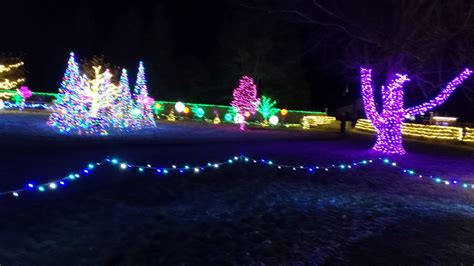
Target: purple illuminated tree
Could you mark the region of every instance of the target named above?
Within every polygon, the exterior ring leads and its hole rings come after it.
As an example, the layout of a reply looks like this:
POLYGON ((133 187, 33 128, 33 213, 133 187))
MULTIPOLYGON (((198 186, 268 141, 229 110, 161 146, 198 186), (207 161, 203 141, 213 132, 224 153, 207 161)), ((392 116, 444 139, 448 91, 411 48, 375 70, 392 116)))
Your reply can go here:
POLYGON ((234 89, 233 94, 233 99, 231 105, 241 117, 240 124, 240 129, 243 130, 245 129, 245 119, 247 116, 255 114, 257 110, 260 100, 257 96, 257 88, 252 78, 248 76, 243 76, 240 80, 238 87, 234 89))
POLYGON ((361 77, 362 95, 367 118, 371 121, 377 132, 377 139, 373 149, 384 153, 393 154, 404 154, 405 152, 402 143, 402 126, 403 120, 407 117, 422 114, 446 101, 451 94, 459 85, 471 75, 472 71, 467 68, 462 72, 445 87, 438 96, 431 100, 418 106, 406 109, 403 107, 404 97, 403 86, 405 82, 410 81, 406 75, 396 74, 394 79, 386 86, 382 86, 381 90, 382 98, 382 112, 378 113, 375 103, 374 93, 372 79, 371 69, 360 68, 361 77))

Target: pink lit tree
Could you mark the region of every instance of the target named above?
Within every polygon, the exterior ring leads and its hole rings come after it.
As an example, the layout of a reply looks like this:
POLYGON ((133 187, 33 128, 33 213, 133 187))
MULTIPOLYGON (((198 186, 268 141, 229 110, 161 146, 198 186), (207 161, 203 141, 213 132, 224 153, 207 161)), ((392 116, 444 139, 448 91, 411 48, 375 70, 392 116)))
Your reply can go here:
POLYGON ((458 86, 471 75, 472 71, 467 68, 462 72, 445 87, 438 96, 431 100, 420 105, 405 110, 403 105, 404 97, 403 87, 405 82, 410 81, 406 75, 396 74, 394 79, 386 87, 382 86, 381 90, 382 98, 382 112, 378 112, 375 104, 374 91, 372 81, 371 69, 360 68, 361 77, 362 95, 367 118, 371 121, 377 132, 377 139, 373 149, 380 152, 390 154, 406 154, 402 144, 402 124, 405 118, 425 113, 429 110, 444 103, 447 99, 458 86))
POLYGON ((233 99, 230 105, 236 110, 237 114, 241 116, 240 125, 240 129, 243 130, 245 129, 245 120, 247 116, 254 115, 261 100, 257 96, 257 88, 252 78, 248 76, 243 76, 240 80, 238 87, 234 89, 233 94, 233 99))
POLYGON ((17 93, 21 96, 21 104, 19 110, 22 111, 24 109, 25 105, 25 103, 26 99, 32 96, 32 92, 28 87, 24 86, 20 86, 20 87, 21 88, 17 89, 17 93))

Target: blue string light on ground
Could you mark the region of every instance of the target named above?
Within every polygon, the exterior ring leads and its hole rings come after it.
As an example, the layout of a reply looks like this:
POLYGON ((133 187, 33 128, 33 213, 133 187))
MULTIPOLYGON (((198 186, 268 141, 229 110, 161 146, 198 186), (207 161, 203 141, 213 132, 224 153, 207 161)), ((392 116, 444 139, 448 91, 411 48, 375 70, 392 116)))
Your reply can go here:
POLYGON ((418 174, 415 170, 402 167, 396 162, 385 158, 379 158, 375 160, 364 160, 347 164, 333 164, 324 166, 318 165, 296 165, 275 163, 274 161, 265 159, 257 159, 241 155, 223 161, 215 162, 209 162, 205 164, 192 166, 189 164, 180 165, 174 164, 167 167, 156 167, 149 164, 130 164, 115 158, 107 158, 99 162, 93 163, 89 163, 85 168, 78 172, 74 172, 64 177, 50 181, 38 184, 31 182, 20 188, 8 191, 0 192, 0 196, 9 195, 15 197, 19 197, 22 193, 30 191, 36 191, 42 193, 50 191, 54 191, 73 182, 90 173, 97 168, 104 165, 109 165, 117 167, 122 171, 131 170, 135 170, 140 173, 149 172, 153 171, 156 175, 167 175, 172 173, 183 174, 198 174, 207 170, 219 169, 223 166, 252 165, 263 165, 282 170, 299 171, 303 171, 307 173, 326 172, 333 170, 345 171, 364 166, 374 165, 374 162, 378 162, 384 166, 394 168, 400 171, 400 173, 410 176, 414 176, 420 179, 428 179, 433 181, 437 184, 449 185, 466 189, 474 189, 474 184, 461 182, 456 179, 449 178, 445 178, 438 176, 418 174))

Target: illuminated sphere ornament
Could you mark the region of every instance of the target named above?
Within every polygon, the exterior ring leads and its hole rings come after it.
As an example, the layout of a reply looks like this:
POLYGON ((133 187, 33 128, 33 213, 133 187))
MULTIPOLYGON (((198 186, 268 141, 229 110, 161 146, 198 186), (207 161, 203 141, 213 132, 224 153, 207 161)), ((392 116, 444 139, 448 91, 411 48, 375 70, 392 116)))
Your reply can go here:
POLYGON ((288 114, 288 110, 286 109, 281 109, 280 112, 282 116, 286 116, 288 114))
POLYGON ((244 113, 244 115, 246 118, 250 117, 251 113, 247 111, 244 113))
POLYGON ((179 113, 181 113, 185 111, 185 106, 183 102, 176 102, 175 106, 175 110, 179 113))
POLYGON ((404 109, 404 94, 403 89, 404 83, 411 80, 406 75, 396 74, 387 86, 382 86, 381 94, 382 96, 382 112, 378 112, 375 104, 374 91, 372 81, 372 69, 361 68, 360 71, 361 76, 362 94, 366 115, 376 129, 377 135, 376 142, 373 149, 380 152, 388 154, 406 154, 402 144, 402 122, 408 117, 424 113, 445 102, 454 90, 460 85, 471 75, 472 71, 467 68, 462 72, 445 87, 438 96, 427 102, 415 107, 404 109))
POLYGON ((189 107, 185 107, 183 112, 186 114, 189 114, 190 112, 190 108, 189 107))
POLYGON ((195 113, 196 117, 201 118, 203 118, 205 114, 205 110, 204 112, 203 108, 199 107, 200 108, 197 108, 195 113))
POLYGON ((233 117, 232 114, 228 113, 227 112, 224 116, 224 120, 227 122, 231 122, 233 121, 233 117))
POLYGON ((236 114, 233 119, 234 121, 234 123, 238 124, 242 124, 245 120, 244 116, 240 114, 236 114))
POLYGON ((278 116, 274 115, 269 118, 269 122, 270 124, 276 126, 274 125, 278 125, 279 121, 279 120, 278 116))

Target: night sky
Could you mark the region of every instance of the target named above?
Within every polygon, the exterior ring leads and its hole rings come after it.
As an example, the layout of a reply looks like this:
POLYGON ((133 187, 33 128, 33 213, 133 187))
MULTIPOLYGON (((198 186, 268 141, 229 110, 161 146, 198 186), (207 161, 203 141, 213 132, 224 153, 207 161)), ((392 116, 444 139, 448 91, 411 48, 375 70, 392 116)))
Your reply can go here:
MULTIPOLYGON (((242 6, 238 1, 229 0, 183 1, 131 1, 124 3, 116 1, 39 1, 32 2, 19 0, 2 3, 2 41, 0 45, 0 54, 20 57, 25 61, 27 84, 34 91, 56 92, 65 69, 69 51, 74 51, 81 62, 96 55, 103 55, 107 63, 127 68, 133 82, 139 60, 143 60, 147 69, 150 93, 155 99, 194 101, 210 103, 227 104, 230 100, 232 89, 237 85, 240 75, 257 73, 257 82, 262 92, 277 99, 281 106, 296 109, 322 110, 326 107, 334 109, 352 102, 360 95, 356 71, 346 78, 321 66, 325 63, 324 54, 307 50, 315 29, 309 29, 307 25, 289 22, 284 19, 242 6), (255 70, 255 62, 251 64, 241 63, 245 56, 260 58, 258 53, 253 51, 261 48, 260 43, 264 43, 272 49, 263 49, 262 70, 255 70), (268 35, 261 42, 255 40, 268 35), (347 86, 350 92, 344 95, 347 86)), ((447 109, 455 114, 461 113, 456 106, 458 100, 465 104, 460 95, 447 103, 447 109)))

